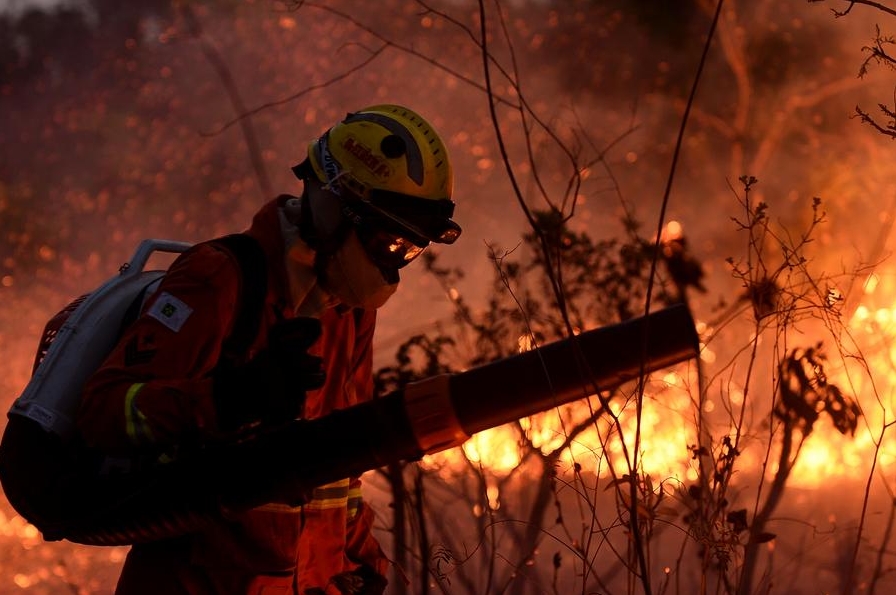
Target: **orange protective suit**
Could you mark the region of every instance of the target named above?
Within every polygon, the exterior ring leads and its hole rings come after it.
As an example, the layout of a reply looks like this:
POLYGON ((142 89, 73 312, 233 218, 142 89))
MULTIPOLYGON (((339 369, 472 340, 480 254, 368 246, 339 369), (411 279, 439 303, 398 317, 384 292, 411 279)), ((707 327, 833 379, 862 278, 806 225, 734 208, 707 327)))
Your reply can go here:
MULTIPOLYGON (((241 280, 239 267, 230 253, 202 244, 173 264, 155 296, 171 295, 183 314, 164 323, 152 315, 154 298, 149 300, 135 323, 129 327, 114 351, 87 383, 78 417, 80 432, 87 444, 113 454, 128 454, 147 447, 155 450, 218 435, 210 374, 221 356, 222 346, 234 322, 241 280)), ((351 478, 315 489, 312 499, 302 507, 269 505, 239 513, 223 511, 219 523, 200 533, 157 543, 131 547, 116 593, 120 595, 160 594, 219 595, 340 595, 338 574, 366 565, 385 577, 389 564, 372 533, 373 512, 360 498, 360 479, 351 478)), ((376 311, 344 311, 332 306, 321 315, 322 336, 309 352, 324 358, 326 385, 306 395, 306 417, 318 416, 372 398, 372 341, 376 311)), ((265 344, 267 331, 275 322, 295 316, 286 264, 280 209, 289 196, 282 196, 260 209, 247 232, 261 244, 268 264, 268 284, 260 331, 247 358, 265 344)))

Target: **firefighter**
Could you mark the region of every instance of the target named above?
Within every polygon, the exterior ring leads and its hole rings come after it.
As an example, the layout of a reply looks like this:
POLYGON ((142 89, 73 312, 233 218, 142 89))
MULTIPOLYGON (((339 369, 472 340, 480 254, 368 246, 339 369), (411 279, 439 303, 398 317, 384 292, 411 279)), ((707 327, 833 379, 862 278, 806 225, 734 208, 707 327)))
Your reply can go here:
MULTIPOLYGON (((301 196, 282 195, 262 207, 245 233, 261 245, 268 270, 261 321, 247 354, 227 354, 227 343, 245 280, 232 254, 201 243, 176 260, 134 324, 128 328, 107 361, 87 382, 76 422, 87 445, 108 454, 176 456, 178 447, 229 438, 259 425, 280 423, 298 416, 315 417, 372 398, 372 342, 377 310, 396 291, 400 269, 415 259, 431 243, 453 244, 461 230, 453 220, 452 170, 444 144, 430 124, 414 111, 397 105, 377 105, 351 113, 309 145, 307 157, 292 170, 303 183, 301 196)), ((186 536, 131 547, 116 589, 116 595, 308 595, 383 594, 391 566, 372 533, 374 513, 360 496, 360 479, 353 477, 317 488, 294 506, 277 502, 240 512, 224 509, 214 526, 186 536)))

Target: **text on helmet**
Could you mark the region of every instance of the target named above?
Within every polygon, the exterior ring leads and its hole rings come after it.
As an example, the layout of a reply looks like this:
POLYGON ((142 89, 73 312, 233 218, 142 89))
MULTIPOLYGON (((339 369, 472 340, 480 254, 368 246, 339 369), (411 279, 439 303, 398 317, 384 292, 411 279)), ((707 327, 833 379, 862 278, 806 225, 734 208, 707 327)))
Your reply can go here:
POLYGON ((357 159, 375 176, 382 179, 388 178, 392 175, 392 171, 384 159, 379 157, 372 152, 370 148, 359 142, 353 137, 349 136, 342 143, 343 148, 357 159))

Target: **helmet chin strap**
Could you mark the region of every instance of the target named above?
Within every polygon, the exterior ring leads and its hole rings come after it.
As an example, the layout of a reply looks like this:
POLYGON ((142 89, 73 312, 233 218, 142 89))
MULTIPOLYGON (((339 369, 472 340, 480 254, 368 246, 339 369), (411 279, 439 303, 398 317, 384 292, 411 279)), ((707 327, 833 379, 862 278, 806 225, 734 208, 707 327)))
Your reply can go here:
MULTIPOLYGON (((307 182, 303 193, 300 208, 298 226, 299 234, 303 241, 315 251, 315 268, 319 267, 322 260, 325 261, 338 251, 346 239, 351 230, 352 224, 341 213, 341 207, 337 212, 338 221, 334 224, 325 225, 323 219, 329 214, 316 212, 314 203, 316 199, 308 189, 309 182, 307 182)), ((341 201, 337 196, 331 196, 332 200, 341 201)))
POLYGON ((318 146, 323 161, 333 164, 333 171, 326 174, 328 178, 326 182, 319 180, 308 158, 293 168, 294 174, 304 182, 299 221, 299 233, 304 242, 316 251, 318 258, 328 258, 337 252, 344 243, 352 228, 351 213, 339 191, 338 180, 349 172, 338 170, 329 155, 327 148, 327 139, 326 135, 319 139, 318 146))
MULTIPOLYGON (((368 260, 356 239, 351 238, 353 224, 342 203, 342 197, 329 193, 325 197, 316 189, 309 190, 308 182, 301 200, 298 225, 299 235, 306 244, 314 250, 313 270, 318 279, 323 281, 323 285, 336 293, 336 297, 351 307, 379 307, 394 291, 399 279, 397 271, 388 274, 368 260)), ((320 187, 323 192, 327 187, 320 187)))
POLYGON ((352 235, 354 213, 345 203, 343 198, 328 187, 333 181, 325 185, 313 178, 306 178, 299 211, 297 228, 301 239, 314 250, 314 271, 319 279, 335 282, 334 275, 345 277, 345 281, 339 282, 340 293, 352 294, 352 301, 368 302, 378 307, 379 298, 386 299, 395 290, 387 288, 398 283, 399 277, 397 271, 385 271, 372 262, 352 235), (358 287, 348 287, 353 284, 352 277, 357 277, 358 287), (352 254, 346 263, 347 251, 352 254))

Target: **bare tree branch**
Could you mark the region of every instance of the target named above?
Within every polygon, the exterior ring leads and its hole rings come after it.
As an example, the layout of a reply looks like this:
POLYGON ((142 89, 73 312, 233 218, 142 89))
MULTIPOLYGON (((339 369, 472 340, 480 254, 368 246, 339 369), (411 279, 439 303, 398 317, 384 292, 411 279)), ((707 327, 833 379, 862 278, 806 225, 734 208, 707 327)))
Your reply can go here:
MULTIPOLYGON (((230 70, 218 51, 203 33, 202 28, 189 2, 177 1, 177 7, 183 15, 189 31, 192 36, 198 40, 201 50, 216 72, 224 87, 236 114, 245 114, 246 109, 238 88, 230 70)), ((241 128, 247 147, 248 153, 263 200, 267 200, 273 197, 273 189, 261 156, 261 152, 255 130, 249 118, 240 118, 241 128)))

